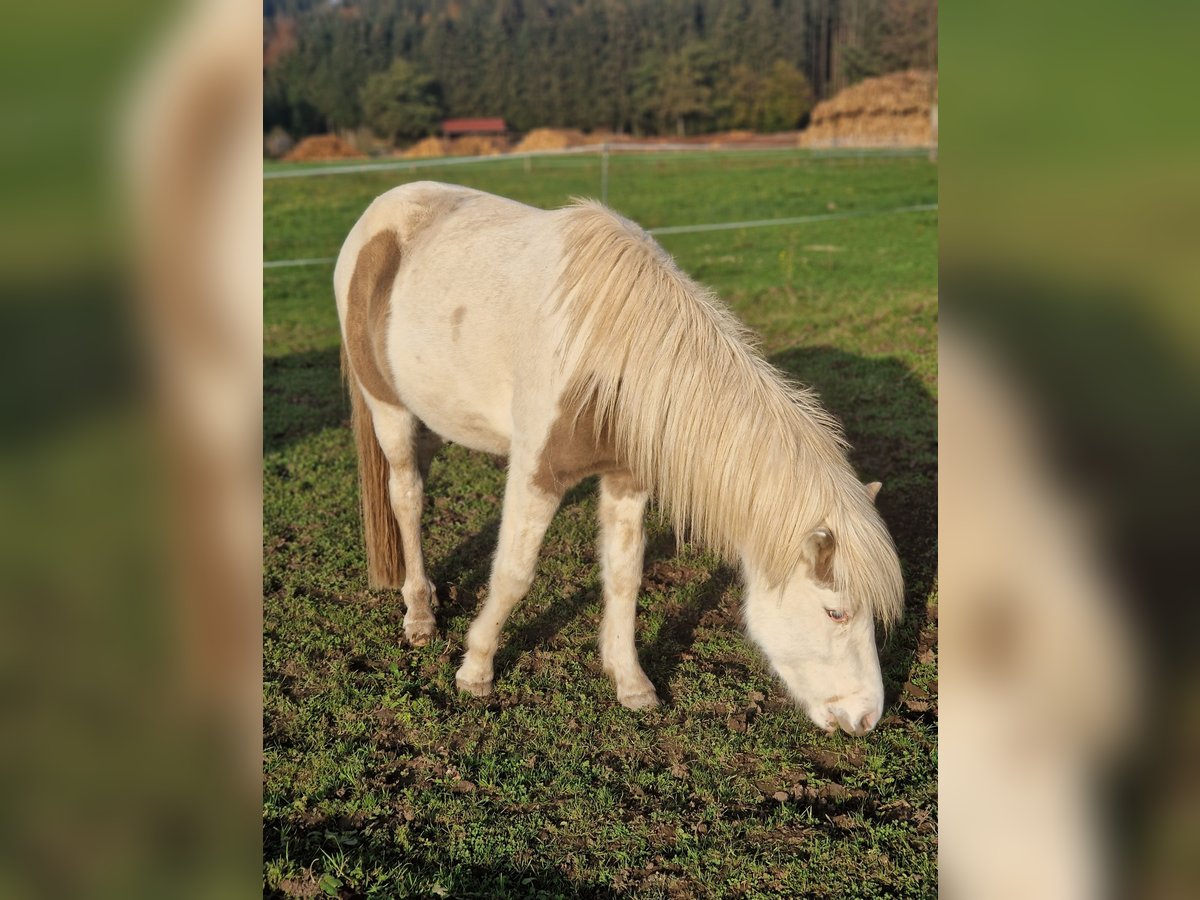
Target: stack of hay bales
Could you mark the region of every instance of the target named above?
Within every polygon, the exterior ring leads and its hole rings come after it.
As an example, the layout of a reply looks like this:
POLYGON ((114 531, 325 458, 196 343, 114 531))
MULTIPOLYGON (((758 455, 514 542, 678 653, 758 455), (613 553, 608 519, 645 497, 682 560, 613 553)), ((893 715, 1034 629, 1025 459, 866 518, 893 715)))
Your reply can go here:
POLYGON ((931 104, 937 101, 937 72, 909 70, 865 80, 840 92, 832 98, 818 104, 812 112, 810 124, 799 136, 799 145, 806 148, 928 146, 937 142, 931 126, 931 104))
POLYGON ((288 161, 321 161, 354 158, 359 158, 363 156, 340 137, 333 134, 307 136, 282 157, 288 161))
POLYGON ((554 150, 561 150, 590 143, 579 129, 545 128, 534 129, 528 133, 514 149, 514 152, 524 152, 554 150))

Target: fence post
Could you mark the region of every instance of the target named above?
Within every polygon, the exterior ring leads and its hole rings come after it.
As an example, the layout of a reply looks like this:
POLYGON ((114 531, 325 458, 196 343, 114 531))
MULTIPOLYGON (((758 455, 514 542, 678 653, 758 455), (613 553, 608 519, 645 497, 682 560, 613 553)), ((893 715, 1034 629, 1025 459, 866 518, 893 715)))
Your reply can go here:
POLYGON ((607 206, 608 198, 609 164, 608 142, 603 142, 602 147, 601 172, 601 203, 607 206))

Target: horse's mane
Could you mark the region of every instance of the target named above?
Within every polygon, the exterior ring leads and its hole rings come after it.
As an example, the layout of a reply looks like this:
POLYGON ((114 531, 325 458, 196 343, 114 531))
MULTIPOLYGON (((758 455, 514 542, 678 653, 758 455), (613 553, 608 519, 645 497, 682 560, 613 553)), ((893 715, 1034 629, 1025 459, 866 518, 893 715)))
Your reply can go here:
POLYGON ((565 259, 554 301, 566 313, 567 331, 559 353, 572 384, 566 402, 576 409, 592 408, 598 433, 605 430, 615 438, 618 455, 668 510, 676 529, 731 558, 743 553, 773 585, 783 582, 797 566, 814 529, 829 527, 835 540, 831 577, 834 585, 851 602, 890 624, 902 613, 903 585, 896 553, 884 524, 848 462, 841 428, 810 389, 789 384, 754 348, 745 329, 713 294, 688 278, 665 251, 637 226, 593 202, 577 201, 562 213, 565 259))

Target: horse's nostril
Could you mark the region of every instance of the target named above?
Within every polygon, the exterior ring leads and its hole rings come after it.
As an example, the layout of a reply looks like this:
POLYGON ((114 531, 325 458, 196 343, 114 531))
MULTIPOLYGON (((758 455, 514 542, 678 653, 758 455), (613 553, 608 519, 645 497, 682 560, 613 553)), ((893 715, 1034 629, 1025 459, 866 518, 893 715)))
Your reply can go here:
POLYGON ((856 713, 848 713, 840 709, 835 709, 833 712, 839 725, 845 732, 854 736, 862 736, 868 733, 878 722, 879 714, 873 710, 860 715, 856 713))

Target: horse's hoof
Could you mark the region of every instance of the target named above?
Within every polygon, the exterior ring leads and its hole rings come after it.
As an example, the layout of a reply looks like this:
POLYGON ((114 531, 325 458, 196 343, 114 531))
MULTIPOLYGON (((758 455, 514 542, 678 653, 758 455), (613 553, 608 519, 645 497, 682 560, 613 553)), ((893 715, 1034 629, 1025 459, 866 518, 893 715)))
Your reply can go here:
POLYGON ((481 698, 486 697, 491 694, 493 687, 493 680, 481 681, 473 681, 466 679, 460 674, 456 674, 456 683, 459 691, 481 698))
POLYGON ((654 689, 625 695, 618 696, 619 701, 625 708, 633 710, 651 708, 659 705, 660 702, 654 689))
POLYGON ((416 622, 405 622, 404 626, 405 636, 412 647, 423 647, 428 645, 437 633, 436 623, 430 619, 416 622))

